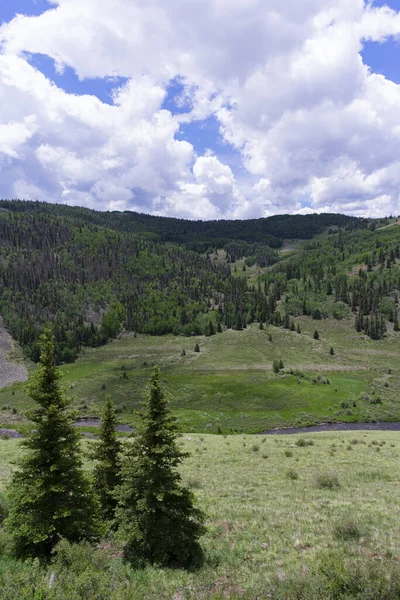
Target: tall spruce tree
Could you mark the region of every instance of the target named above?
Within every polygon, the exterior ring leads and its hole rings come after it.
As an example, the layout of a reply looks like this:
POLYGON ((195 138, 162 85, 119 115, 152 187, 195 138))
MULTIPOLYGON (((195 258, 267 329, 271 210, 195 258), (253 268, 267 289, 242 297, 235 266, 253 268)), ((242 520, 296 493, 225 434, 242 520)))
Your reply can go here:
POLYGON ((70 401, 64 395, 59 382, 60 374, 55 364, 55 344, 52 336, 48 330, 40 339, 41 356, 39 366, 28 385, 28 393, 37 405, 30 415, 34 428, 27 439, 22 442, 26 449, 26 453, 19 464, 19 468, 14 474, 10 491, 10 514, 6 524, 12 534, 15 554, 21 558, 32 557, 49 558, 54 547, 63 538, 71 542, 78 542, 84 539, 91 541, 97 539, 98 529, 98 504, 89 480, 83 472, 81 455, 79 446, 80 434, 74 426, 74 415, 70 408, 70 401))
POLYGON ((147 563, 163 566, 175 566, 186 567, 195 566, 201 562, 202 550, 198 540, 205 530, 203 524, 204 518, 202 512, 194 506, 194 497, 191 491, 182 485, 181 477, 177 469, 182 460, 187 454, 181 451, 176 442, 177 429, 176 418, 171 414, 166 397, 160 385, 160 369, 156 366, 150 380, 149 396, 142 413, 137 435, 123 462, 122 473, 123 481, 119 491, 119 503, 116 513, 120 536, 125 540, 124 556, 134 566, 141 566, 147 563))
POLYGON ((108 396, 102 413, 99 440, 93 454, 93 458, 98 461, 94 469, 94 486, 99 498, 101 507, 101 514, 104 519, 109 521, 113 519, 117 503, 115 495, 115 491, 121 482, 121 442, 117 439, 116 428, 117 420, 116 418, 115 409, 110 397, 108 396))

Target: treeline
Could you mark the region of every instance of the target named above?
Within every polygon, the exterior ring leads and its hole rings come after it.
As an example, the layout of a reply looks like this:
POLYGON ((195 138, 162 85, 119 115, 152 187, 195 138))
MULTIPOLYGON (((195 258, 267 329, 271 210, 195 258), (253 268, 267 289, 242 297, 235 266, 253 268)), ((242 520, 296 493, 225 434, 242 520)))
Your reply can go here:
POLYGON ((84 208, 48 203, 2 200, 0 204, 0 209, 27 214, 44 214, 71 219, 90 225, 97 225, 121 232, 132 233, 145 238, 182 245, 197 252, 205 253, 214 248, 225 248, 232 242, 246 242, 250 244, 268 245, 273 248, 279 248, 285 239, 309 239, 323 232, 328 228, 366 228, 367 221, 359 218, 337 214, 287 215, 278 215, 266 218, 243 220, 195 221, 147 215, 129 211, 121 212, 102 212, 84 208))

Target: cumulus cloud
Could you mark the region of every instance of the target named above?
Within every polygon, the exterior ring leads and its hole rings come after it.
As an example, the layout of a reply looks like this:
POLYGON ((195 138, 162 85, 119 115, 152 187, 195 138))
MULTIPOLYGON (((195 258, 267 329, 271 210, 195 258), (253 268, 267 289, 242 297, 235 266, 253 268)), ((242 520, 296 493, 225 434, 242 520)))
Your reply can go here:
POLYGON ((0 27, 0 196, 37 198, 104 209, 125 209, 192 218, 247 218, 285 212, 334 211, 375 216, 391 212, 399 214, 400 86, 370 71, 360 55, 366 41, 384 42, 400 36, 400 13, 359 0, 216 0, 150 0, 52 0, 53 7, 35 18, 20 15, 0 27), (30 56, 38 53, 52 58, 59 73, 70 66, 80 79, 124 77, 127 83, 114 89, 111 106, 94 96, 67 94, 31 65, 30 56), (198 124, 212 116, 217 120, 224 145, 200 155, 194 149, 194 140, 183 141, 179 135, 183 124, 198 124), (163 107, 170 84, 177 80, 183 85, 175 115, 163 107))

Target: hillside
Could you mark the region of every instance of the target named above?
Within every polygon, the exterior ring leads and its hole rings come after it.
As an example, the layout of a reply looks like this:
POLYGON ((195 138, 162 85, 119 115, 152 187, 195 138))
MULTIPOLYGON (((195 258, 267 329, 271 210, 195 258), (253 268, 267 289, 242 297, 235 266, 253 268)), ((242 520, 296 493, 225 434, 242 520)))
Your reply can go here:
POLYGON ((275 237, 274 246, 280 246, 284 238, 293 237, 309 238, 329 227, 345 226, 350 233, 367 226, 365 221, 339 215, 282 216, 252 221, 195 222, 126 213, 102 213, 79 208, 30 202, 13 202, 1 201, 0 210, 0 312, 8 329, 30 359, 38 361, 38 337, 46 324, 51 322, 56 336, 59 362, 73 362, 83 347, 96 347, 115 337, 121 329, 156 335, 170 333, 187 335, 212 333, 224 326, 230 328, 238 325, 238 314, 241 321, 269 320, 276 309, 276 292, 265 289, 249 292, 244 278, 232 277, 229 264, 245 256, 262 267, 271 266, 279 260, 279 253, 271 247, 270 233, 274 231, 283 238, 275 237), (227 259, 224 263, 210 261, 207 254, 218 248, 225 249, 227 259))
MULTIPOLYGON (((255 254, 230 254, 228 247, 199 254, 179 244, 146 238, 153 232, 117 230, 117 224, 124 216, 68 207, 16 202, 3 204, 0 244, 0 311, 8 328, 30 359, 37 360, 37 338, 46 323, 52 323, 66 384, 70 386, 81 416, 98 416, 105 394, 112 394, 122 421, 133 424, 153 363, 161 366, 183 431, 224 432, 257 432, 279 426, 306 425, 323 421, 400 420, 400 407, 397 400, 400 389, 399 357, 400 229, 396 220, 367 221, 344 218, 347 226, 338 228, 341 216, 320 215, 322 232, 308 240, 285 242, 280 251, 254 242, 255 254), (100 221, 110 219, 110 228, 88 220, 100 221)), ((0 390, 0 403, 3 407, 0 424, 13 423, 12 411, 22 412, 29 406, 21 384, 0 390)), ((287 232, 293 232, 293 223, 316 224, 320 216, 287 218, 287 232)), ((154 218, 160 229, 173 219, 154 218)), ((242 231, 252 236, 244 221, 242 231)))

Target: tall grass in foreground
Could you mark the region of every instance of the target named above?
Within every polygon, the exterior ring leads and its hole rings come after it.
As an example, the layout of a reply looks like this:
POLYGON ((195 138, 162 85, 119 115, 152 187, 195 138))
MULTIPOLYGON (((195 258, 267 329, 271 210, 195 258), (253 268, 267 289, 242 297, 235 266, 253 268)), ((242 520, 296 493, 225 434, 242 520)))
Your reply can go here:
MULTIPOLYGON (((50 566, 43 570, 36 562, 18 563, 9 558, 7 535, 0 529, 0 597, 12 600, 109 600, 221 600, 227 598, 293 600, 347 599, 370 600, 395 600, 399 597, 400 528, 395 500, 400 479, 400 438, 397 432, 333 432, 295 436, 221 436, 186 434, 179 439, 182 450, 191 452, 181 467, 183 483, 195 489, 200 508, 207 514, 207 534, 200 540, 205 552, 204 566, 196 572, 149 567, 138 572, 124 564, 120 546, 109 538, 94 550, 87 546, 70 546, 64 542, 58 547, 50 566), (340 485, 320 485, 320 476, 327 476, 340 485), (297 445, 296 441, 302 438, 313 441, 313 445, 297 445), (296 473, 297 478, 288 477, 289 469, 296 473), (255 443, 260 447, 259 451, 252 450, 255 443)), ((18 440, 0 440, 0 487, 5 490, 13 467, 11 463, 22 452, 18 440)), ((85 441, 85 447, 93 445, 95 441, 85 441)))

